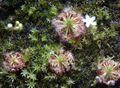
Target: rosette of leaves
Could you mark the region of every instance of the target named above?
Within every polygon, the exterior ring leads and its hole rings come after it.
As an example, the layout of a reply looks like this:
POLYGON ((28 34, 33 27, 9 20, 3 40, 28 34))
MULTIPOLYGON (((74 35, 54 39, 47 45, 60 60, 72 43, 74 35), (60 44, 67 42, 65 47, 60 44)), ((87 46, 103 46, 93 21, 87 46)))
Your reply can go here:
POLYGON ((4 57, 3 66, 6 70, 10 72, 14 72, 18 71, 24 67, 25 67, 25 63, 23 57, 23 56, 20 52, 16 52, 10 51, 12 52, 8 52, 4 54, 4 57))
POLYGON ((102 61, 98 66, 98 68, 96 72, 97 73, 96 80, 101 83, 103 83, 109 86, 111 85, 115 85, 115 83, 120 77, 120 63, 114 61, 109 59, 106 59, 102 61))
POLYGON ((74 43, 79 41, 81 37, 85 32, 85 28, 84 23, 83 23, 81 14, 78 13, 72 10, 70 9, 72 8, 65 8, 57 17, 52 20, 52 24, 56 31, 59 36, 63 42, 74 43))
POLYGON ((65 51, 64 49, 60 49, 57 51, 52 51, 51 55, 48 61, 49 67, 50 70, 60 76, 62 76, 63 75, 71 69, 73 69, 75 64, 74 63, 74 58, 73 54, 69 51, 65 51))

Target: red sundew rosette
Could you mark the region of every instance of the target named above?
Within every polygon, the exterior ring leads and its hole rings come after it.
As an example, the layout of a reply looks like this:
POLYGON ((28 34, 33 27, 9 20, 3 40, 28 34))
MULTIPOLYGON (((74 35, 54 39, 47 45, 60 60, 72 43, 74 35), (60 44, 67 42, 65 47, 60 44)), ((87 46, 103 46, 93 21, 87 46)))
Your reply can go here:
POLYGON ((52 24, 60 38, 61 38, 61 40, 65 42, 69 42, 71 40, 79 41, 82 36, 85 32, 85 28, 84 23, 82 20, 83 19, 81 15, 81 14, 75 12, 71 10, 63 10, 62 13, 60 13, 54 20, 53 18, 52 24), (68 32, 67 31, 69 30, 65 27, 64 22, 65 20, 69 18, 71 20, 72 24, 72 29, 71 27, 72 31, 71 33, 70 31, 68 32), (67 34, 66 35, 66 31, 67 33, 67 34))
POLYGON ((96 80, 101 83, 103 83, 109 86, 111 85, 115 85, 115 82, 119 80, 120 78, 120 63, 116 62, 115 61, 106 59, 107 60, 103 60, 98 66, 98 70, 95 72, 97 73, 96 80), (107 68, 109 71, 109 67, 111 70, 111 74, 110 72, 111 76, 110 77, 106 77, 108 76, 107 72, 107 68))
POLYGON ((3 66, 6 70, 10 72, 14 72, 18 71, 24 67, 25 67, 25 63, 23 57, 23 55, 21 53, 17 52, 8 52, 10 53, 5 53, 4 56, 3 66))
POLYGON ((56 74, 60 76, 62 76, 71 69, 74 68, 74 58, 71 52, 69 51, 65 51, 61 52, 61 53, 57 55, 59 57, 61 57, 61 61, 58 61, 56 56, 56 55, 51 55, 51 56, 48 61, 48 65, 50 70, 56 74))

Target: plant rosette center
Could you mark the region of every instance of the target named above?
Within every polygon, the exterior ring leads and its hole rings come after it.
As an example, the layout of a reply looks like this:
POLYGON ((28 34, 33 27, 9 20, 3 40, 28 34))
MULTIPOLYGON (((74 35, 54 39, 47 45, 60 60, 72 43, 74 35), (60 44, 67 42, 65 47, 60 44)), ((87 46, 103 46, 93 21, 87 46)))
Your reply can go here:
POLYGON ((104 69, 105 74, 105 78, 109 79, 114 78, 113 71, 114 73, 114 68, 110 66, 106 67, 104 69))
POLYGON ((11 56, 10 63, 12 66, 13 66, 19 63, 19 61, 15 56, 11 56))
POLYGON ((82 22, 82 18, 81 14, 75 12, 71 10, 67 11, 63 10, 62 13, 60 13, 57 17, 53 19, 52 24, 54 27, 57 33, 62 40, 62 41, 67 42, 68 42, 73 39, 77 41, 76 38, 77 37, 81 37, 81 34, 82 36, 85 32, 85 28, 83 20, 82 22))
POLYGON ((69 51, 69 53, 65 51, 65 54, 63 51, 62 53, 60 52, 59 54, 55 54, 50 57, 48 61, 50 70, 57 74, 58 75, 62 76, 63 74, 67 72, 72 68, 74 64, 73 65, 74 59, 71 53, 69 51), (66 54, 67 54, 67 55, 66 56, 66 54), (71 55, 68 55, 69 54, 71 55))
POLYGON ((65 32, 66 35, 69 34, 73 33, 73 27, 74 23, 73 23, 72 19, 70 19, 69 17, 67 18, 63 21, 63 25, 64 23, 66 30, 66 34, 65 32))
POLYGON ((115 85, 115 80, 116 82, 119 78, 120 80, 120 64, 119 63, 112 60, 103 60, 103 62, 101 62, 98 66, 98 70, 96 71, 97 73, 96 79, 101 83, 104 83, 108 85, 115 85))
POLYGON ((5 60, 3 62, 3 66, 6 70, 11 72, 15 72, 23 68, 24 66, 25 68, 25 63, 23 57, 23 56, 21 53, 17 52, 8 52, 10 53, 6 53, 5 56, 5 60))

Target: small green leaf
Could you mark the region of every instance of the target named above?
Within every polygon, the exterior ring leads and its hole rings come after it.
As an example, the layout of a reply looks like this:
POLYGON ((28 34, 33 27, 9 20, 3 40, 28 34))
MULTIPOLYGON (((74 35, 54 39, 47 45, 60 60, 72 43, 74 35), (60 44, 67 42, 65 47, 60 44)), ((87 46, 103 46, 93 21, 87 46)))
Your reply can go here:
POLYGON ((26 78, 29 73, 26 69, 24 71, 23 69, 21 74, 24 78, 25 76, 26 78))
POLYGON ((44 43, 47 39, 46 35, 45 34, 44 37, 43 35, 41 39, 44 43))

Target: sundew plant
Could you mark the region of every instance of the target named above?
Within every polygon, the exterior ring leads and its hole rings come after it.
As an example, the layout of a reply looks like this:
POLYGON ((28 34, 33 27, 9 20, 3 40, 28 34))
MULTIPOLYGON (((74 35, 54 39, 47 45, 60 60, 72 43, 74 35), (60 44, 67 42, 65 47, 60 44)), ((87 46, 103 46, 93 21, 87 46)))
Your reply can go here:
POLYGON ((0 88, 120 88, 120 13, 120 0, 0 0, 0 88))

